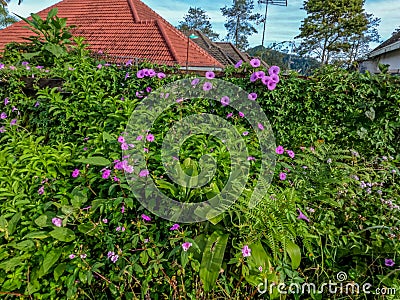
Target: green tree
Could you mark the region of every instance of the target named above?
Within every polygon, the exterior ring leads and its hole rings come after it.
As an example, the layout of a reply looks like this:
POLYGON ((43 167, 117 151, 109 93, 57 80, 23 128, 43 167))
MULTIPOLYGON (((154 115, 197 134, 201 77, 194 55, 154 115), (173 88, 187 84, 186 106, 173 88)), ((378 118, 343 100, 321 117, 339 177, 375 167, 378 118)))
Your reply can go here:
POLYGON ((361 35, 367 30, 368 20, 363 8, 364 0, 337 0, 333 1, 317 0, 306 0, 303 7, 307 11, 307 16, 302 22, 300 29, 300 34, 296 38, 303 39, 298 49, 300 54, 312 54, 318 58, 323 65, 331 61, 335 55, 342 53, 349 53, 351 46, 351 38, 357 35, 361 35))
POLYGON ((226 40, 233 42, 239 49, 244 50, 249 47, 248 38, 249 36, 257 32, 256 27, 255 29, 254 24, 258 25, 262 20, 262 16, 259 14, 253 14, 252 12, 254 8, 254 1, 250 0, 235 0, 232 6, 228 8, 229 7, 225 7, 221 8, 222 15, 226 17, 227 21, 225 24, 225 28, 226 28, 228 32, 226 40))
POLYGON ((9 15, 9 13, 6 7, 4 6, 0 6, 0 29, 2 29, 18 21, 14 16, 9 15))
POLYGON ((184 17, 184 21, 180 21, 177 27, 178 29, 183 31, 190 30, 198 30, 205 34, 205 35, 212 40, 215 40, 219 38, 219 35, 213 31, 212 26, 210 22, 210 19, 206 13, 206 11, 200 8, 190 7, 187 14, 184 17))

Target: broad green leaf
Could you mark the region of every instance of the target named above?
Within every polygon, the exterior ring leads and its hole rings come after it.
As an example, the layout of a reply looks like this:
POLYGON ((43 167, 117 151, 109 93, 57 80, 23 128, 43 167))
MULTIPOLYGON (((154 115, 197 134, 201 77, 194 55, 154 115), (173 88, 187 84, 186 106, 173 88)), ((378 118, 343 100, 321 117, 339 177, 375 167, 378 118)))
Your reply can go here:
POLYGON ((47 225, 48 221, 48 216, 44 214, 40 216, 34 221, 39 227, 45 227, 47 225))
POLYGON ((11 245, 15 248, 22 251, 30 251, 35 249, 35 245, 33 241, 31 240, 27 240, 18 243, 14 245, 11 245))
POLYGON ((39 278, 47 274, 50 269, 58 260, 61 255, 62 251, 62 249, 54 249, 49 252, 48 252, 44 258, 43 262, 40 269, 39 268, 38 276, 39 278))
POLYGON ((38 239, 41 239, 49 237, 49 236, 48 232, 44 231, 35 231, 37 232, 33 232, 29 233, 23 237, 23 239, 27 238, 36 239, 34 238, 38 239))
POLYGON ((11 259, 4 262, 0 263, 0 269, 3 269, 7 272, 13 269, 19 265, 25 260, 31 257, 31 255, 29 254, 25 254, 20 256, 12 258, 11 259))
POLYGON ((51 9, 47 16, 47 19, 50 19, 56 16, 58 12, 58 8, 55 8, 51 9))
POLYGON ((103 157, 97 156, 94 157, 84 158, 76 160, 75 161, 75 162, 92 165, 102 166, 106 166, 110 165, 110 161, 107 159, 103 157))
POLYGON ((41 52, 35 52, 31 53, 22 53, 22 55, 26 60, 30 60, 34 57, 41 55, 41 52))
POLYGON ((217 231, 212 234, 208 240, 204 250, 203 256, 200 268, 200 278, 203 283, 205 292, 207 292, 213 289, 216 284, 216 281, 220 272, 225 251, 229 235, 217 231))
POLYGON ((60 227, 55 229, 49 233, 52 237, 60 241, 69 242, 75 239, 75 235, 73 231, 67 228, 63 227, 60 227))
POLYGON ((19 221, 22 215, 23 214, 19 212, 14 215, 8 223, 8 231, 9 235, 13 234, 16 228, 17 224, 19 221))
POLYGON ((301 252, 300 247, 293 242, 289 240, 286 243, 286 251, 289 255, 291 259, 292 264, 292 268, 295 269, 300 265, 301 257, 301 252))

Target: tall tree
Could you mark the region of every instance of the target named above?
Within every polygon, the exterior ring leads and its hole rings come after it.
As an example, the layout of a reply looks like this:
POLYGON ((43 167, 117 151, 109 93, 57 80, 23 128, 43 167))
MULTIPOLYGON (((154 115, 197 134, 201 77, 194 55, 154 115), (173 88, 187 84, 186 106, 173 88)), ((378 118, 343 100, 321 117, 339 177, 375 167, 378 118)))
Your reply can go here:
POLYGON ((334 55, 342 52, 347 53, 351 47, 351 38, 355 35, 360 35, 367 29, 368 21, 363 8, 364 0, 337 0, 333 1, 317 0, 305 0, 303 8, 307 11, 307 16, 302 22, 300 29, 300 34, 296 38, 302 39, 299 49, 299 53, 304 54, 308 53, 313 54, 320 60, 322 64, 326 64, 332 59, 334 55))
POLYGON ((255 29, 254 24, 258 25, 263 19, 260 14, 253 14, 254 4, 254 0, 234 0, 233 6, 229 7, 225 7, 221 8, 222 15, 226 17, 227 21, 225 24, 225 28, 227 29, 228 33, 226 39, 234 43, 239 49, 244 50, 249 47, 248 38, 249 36, 257 32, 256 27, 255 29))
MULTIPOLYGON (((8 5, 7 4, 11 1, 9 0, 0 0, 0 5, 4 7, 8 5)), ((23 1, 24 0, 18 0, 18 5, 20 5, 23 1)))
POLYGON ((2 29, 18 21, 14 16, 9 15, 9 13, 6 7, 0 5, 0 29, 2 29))
POLYGON ((190 30, 198 30, 205 34, 205 35, 212 40, 215 40, 219 38, 219 35, 213 31, 212 26, 210 22, 210 19, 206 13, 206 11, 200 8, 190 7, 187 14, 184 17, 184 21, 180 21, 177 27, 178 29, 183 31, 190 30))

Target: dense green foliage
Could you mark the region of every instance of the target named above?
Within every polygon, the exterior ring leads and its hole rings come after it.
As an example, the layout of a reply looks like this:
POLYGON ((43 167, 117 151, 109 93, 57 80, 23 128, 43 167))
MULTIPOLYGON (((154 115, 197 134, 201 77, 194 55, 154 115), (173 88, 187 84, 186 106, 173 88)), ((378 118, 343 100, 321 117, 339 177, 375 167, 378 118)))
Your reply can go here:
MULTIPOLYGON (((400 292, 400 281, 397 267, 400 234, 399 173, 400 83, 397 77, 354 73, 327 67, 306 80, 293 74, 282 79, 272 92, 258 80, 250 83, 251 73, 263 70, 246 64, 226 70, 222 78, 258 95, 256 100, 267 114, 276 137, 277 159, 274 178, 267 194, 255 208, 247 206, 260 168, 259 144, 249 123, 230 108, 208 99, 196 99, 180 102, 164 112, 151 129, 154 138, 143 142, 150 177, 158 188, 178 201, 205 200, 222 191, 230 170, 229 149, 220 141, 203 134, 193 136, 182 145, 178 159, 187 174, 197 175, 199 158, 209 153, 218 163, 217 172, 208 185, 190 190, 173 183, 166 175, 160 154, 163 138, 170 127, 184 116, 207 112, 226 117, 242 133, 249 149, 251 171, 246 188, 232 207, 218 218, 195 224, 173 224, 146 211, 134 197, 125 176, 130 171, 120 154, 128 118, 144 96, 168 83, 184 77, 175 69, 149 65, 134 67, 128 62, 118 65, 110 65, 90 58, 81 39, 75 39, 76 44, 67 57, 52 57, 52 67, 36 65, 35 57, 28 63, 18 54, 7 53, 0 66, 0 294, 5 300, 19 294, 21 298, 48 299, 229 299, 279 298, 277 286, 306 283, 321 284, 336 280, 337 272, 347 272, 344 283, 371 284, 371 296, 378 297, 376 289, 395 288, 400 292), (272 294, 259 294, 256 287, 266 279, 272 294), (156 76, 136 76, 153 67, 156 76), (58 79, 55 87, 49 87, 51 79, 58 79)), ((326 289, 324 294, 287 295, 286 299, 355 299, 356 295, 330 294, 326 289)), ((398 299, 398 294, 386 298, 398 299)))

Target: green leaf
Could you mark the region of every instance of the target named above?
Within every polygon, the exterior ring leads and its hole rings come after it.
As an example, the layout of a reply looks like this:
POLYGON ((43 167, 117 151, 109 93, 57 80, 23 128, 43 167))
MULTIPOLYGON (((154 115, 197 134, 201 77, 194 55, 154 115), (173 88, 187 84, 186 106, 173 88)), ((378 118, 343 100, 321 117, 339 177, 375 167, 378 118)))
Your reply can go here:
POLYGON ((24 255, 16 257, 13 258, 4 262, 0 263, 0 269, 3 269, 7 272, 13 269, 18 266, 25 260, 31 257, 31 255, 29 254, 24 254, 24 255))
POLYGON ((223 259, 229 235, 216 231, 210 237, 205 247, 201 264, 200 269, 200 278, 204 285, 204 290, 207 292, 213 289, 216 284, 216 281, 220 272, 223 259))
POLYGON ((292 268, 295 269, 300 265, 301 258, 301 254, 300 247, 290 240, 289 239, 286 243, 286 251, 289 255, 291 259, 292 264, 292 268))
POLYGON ((103 134, 103 141, 104 143, 108 141, 109 142, 115 141, 115 138, 110 134, 104 131, 103 134))
POLYGON ((22 215, 23 214, 19 212, 14 215, 8 223, 8 230, 10 236, 15 230, 17 225, 17 224, 19 221, 22 215))
POLYGON ((92 165, 102 166, 106 166, 110 165, 110 161, 103 157, 97 156, 95 157, 84 158, 76 160, 75 161, 75 162, 92 165))
POLYGON ((60 45, 54 44, 46 44, 44 47, 44 49, 48 51, 52 54, 57 57, 57 58, 66 54, 66 50, 62 47, 60 45))
POLYGON ((39 278, 47 274, 52 266, 56 263, 61 255, 62 251, 62 249, 54 249, 49 252, 48 252, 44 258, 43 262, 40 269, 39 268, 38 277, 39 278))
POLYGON ((51 9, 47 16, 47 18, 48 20, 56 16, 58 12, 58 8, 55 8, 51 9))
POLYGON ((36 239, 41 239, 46 238, 50 235, 48 235, 48 232, 44 231, 35 231, 37 232, 33 232, 29 233, 23 237, 23 239, 27 238, 36 239))
POLYGON ((55 281, 57 281, 59 277, 63 274, 66 268, 66 263, 62 263, 58 265, 54 270, 54 275, 55 281))
POLYGON ((47 222, 48 224, 48 216, 44 214, 40 216, 34 221, 39 227, 44 227, 48 225, 47 222))
POLYGON ((59 227, 50 232, 50 235, 54 238, 60 241, 69 242, 70 242, 75 239, 75 235, 73 231, 67 228, 63 227, 59 227))
POLYGON ((15 248, 22 251, 31 251, 35 249, 35 245, 33 241, 31 240, 27 240, 18 243, 12 246, 15 248))
POLYGON ((41 55, 41 54, 40 50, 39 52, 27 53, 22 53, 22 55, 26 60, 30 60, 34 57, 41 55))

